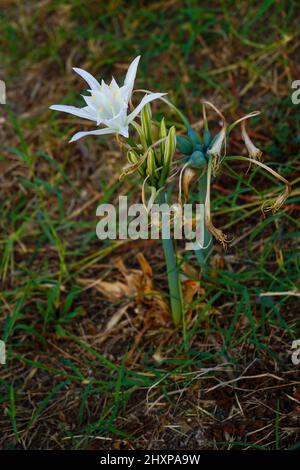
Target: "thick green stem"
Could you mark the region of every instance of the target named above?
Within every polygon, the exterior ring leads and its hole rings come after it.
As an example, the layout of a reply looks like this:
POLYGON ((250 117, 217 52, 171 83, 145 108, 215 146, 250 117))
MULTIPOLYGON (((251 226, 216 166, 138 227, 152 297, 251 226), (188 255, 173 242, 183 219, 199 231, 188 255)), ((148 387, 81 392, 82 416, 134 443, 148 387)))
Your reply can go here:
MULTIPOLYGON (((183 301, 182 296, 181 285, 177 263, 176 255, 172 238, 162 239, 162 243, 166 264, 168 280, 169 292, 172 317, 175 326, 179 325, 183 320, 183 316, 184 312, 183 307, 183 301)), ((166 192, 162 191, 159 196, 159 203, 161 204, 165 202, 165 193, 166 192)))
MULTIPOLYGON (((208 231, 204 219, 204 248, 200 248, 197 250, 195 250, 195 253, 203 275, 207 274, 207 261, 211 252, 212 248, 212 238, 210 232, 208 231)), ((205 171, 199 180, 199 204, 205 204, 206 195, 207 189, 207 172, 205 171)))

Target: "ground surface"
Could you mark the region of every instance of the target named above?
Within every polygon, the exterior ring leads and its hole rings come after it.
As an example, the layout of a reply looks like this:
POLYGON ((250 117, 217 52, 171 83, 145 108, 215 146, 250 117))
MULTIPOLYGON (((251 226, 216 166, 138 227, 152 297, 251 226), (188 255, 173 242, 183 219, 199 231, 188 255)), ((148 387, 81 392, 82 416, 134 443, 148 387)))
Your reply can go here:
MULTIPOLYGON (((299 174, 300 107, 291 103, 291 82, 299 77, 299 3, 294 1, 208 2, 170 0, 163 2, 82 1, 25 1, 2 0, 0 16, 0 75, 7 83, 7 107, 1 106, 0 200, 1 336, 7 343, 8 361, 1 369, 0 390, 1 449, 100 449, 104 448, 129 449, 285 449, 299 446, 300 400, 299 367, 291 362, 292 341, 300 338, 299 315, 299 174), (226 252, 216 244, 209 279, 198 281, 195 259, 183 251, 186 295, 197 289, 189 305, 185 330, 174 329, 167 319, 167 286, 160 243, 153 241, 99 243, 95 234, 97 204, 108 201, 116 202, 118 194, 128 194, 133 200, 140 201, 140 181, 134 176, 118 181, 125 159, 113 139, 91 138, 68 145, 71 134, 89 126, 70 116, 47 110, 52 103, 79 103, 83 82, 72 71, 72 66, 84 68, 98 77, 123 77, 128 64, 137 54, 143 54, 136 86, 169 93, 169 98, 184 110, 197 129, 201 128, 201 98, 209 99, 222 109, 230 121, 258 108, 263 115, 253 120, 251 137, 264 152, 264 160, 293 183, 291 195, 281 212, 264 218, 260 208, 262 199, 281 187, 258 170, 246 174, 247 164, 235 162, 212 185, 213 214, 221 227, 232 235, 234 241, 226 252)), ((233 137, 229 151, 236 155, 244 151, 238 131, 233 137)), ((157 102, 153 107, 159 118, 165 110, 157 102)))

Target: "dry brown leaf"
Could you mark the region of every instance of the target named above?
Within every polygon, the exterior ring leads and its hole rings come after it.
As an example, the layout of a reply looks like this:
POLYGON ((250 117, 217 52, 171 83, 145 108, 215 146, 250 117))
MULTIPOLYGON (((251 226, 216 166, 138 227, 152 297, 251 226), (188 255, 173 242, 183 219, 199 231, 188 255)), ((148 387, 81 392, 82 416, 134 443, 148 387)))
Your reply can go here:
POLYGON ((152 269, 150 265, 143 254, 143 253, 139 252, 136 256, 142 270, 143 274, 151 278, 153 277, 153 273, 152 269))
POLYGON ((136 256, 141 269, 129 269, 120 257, 115 261, 115 265, 119 273, 117 276, 121 275, 121 279, 114 279, 110 282, 107 280, 79 279, 79 283, 85 286, 87 289, 94 288, 104 296, 111 302, 116 302, 128 298, 125 306, 117 310, 108 323, 106 327, 106 331, 110 330, 118 323, 129 306, 147 305, 147 315, 144 315, 145 307, 138 311, 142 313, 137 317, 150 327, 154 325, 166 325, 170 319, 170 314, 169 305, 162 296, 160 292, 154 289, 152 268, 142 253, 138 253, 136 256))
POLYGON ((109 300, 113 302, 117 301, 127 296, 131 296, 135 294, 133 287, 133 285, 131 289, 126 283, 119 281, 109 282, 100 280, 96 280, 87 278, 88 279, 79 279, 79 283, 84 286, 88 289, 93 288, 102 294, 109 300))
POLYGON ((130 303, 123 306, 116 311, 113 315, 108 322, 106 326, 106 331, 113 329, 113 327, 117 325, 121 319, 124 314, 127 313, 128 308, 133 304, 131 304, 130 303))
POLYGON ((189 306, 192 302, 195 296, 199 291, 199 282, 191 280, 185 280, 182 284, 182 291, 184 304, 185 306, 189 306))

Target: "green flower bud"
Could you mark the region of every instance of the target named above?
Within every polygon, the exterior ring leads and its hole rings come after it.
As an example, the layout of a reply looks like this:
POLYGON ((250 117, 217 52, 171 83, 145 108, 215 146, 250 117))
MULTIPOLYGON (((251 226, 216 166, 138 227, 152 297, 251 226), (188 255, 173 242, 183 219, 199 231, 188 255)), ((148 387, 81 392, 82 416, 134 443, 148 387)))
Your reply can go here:
POLYGON ((200 144, 201 142, 198 134, 192 127, 188 127, 188 135, 189 137, 195 145, 200 144))
POLYGON ((148 145, 152 145, 152 131, 151 120, 152 116, 150 104, 146 104, 142 110, 141 113, 141 121, 142 131, 144 135, 144 137, 148 145))
POLYGON ((204 150, 204 146, 201 144, 196 144, 194 147, 193 151, 199 150, 199 151, 203 152, 204 150))
POLYGON ((189 137, 185 136, 177 136, 177 147, 180 152, 186 155, 188 155, 192 153, 193 152, 194 144, 193 142, 189 137))
POLYGON ((163 162, 163 166, 159 182, 160 186, 162 187, 169 175, 170 170, 172 161, 176 148, 176 131, 175 126, 172 126, 169 131, 167 138, 165 142, 165 149, 163 162))
POLYGON ((209 130, 204 130, 203 135, 203 143, 206 148, 208 148, 211 142, 211 134, 209 130))
POLYGON ((136 130, 139 136, 140 142, 142 146, 144 151, 146 151, 148 147, 145 136, 143 131, 142 126, 140 126, 137 122, 133 121, 131 123, 136 130))
POLYGON ((205 156, 202 151, 196 150, 198 151, 194 151, 190 157, 190 162, 192 166, 199 168, 205 166, 207 163, 205 156))
POLYGON ((128 162, 133 164, 137 163, 138 159, 138 157, 136 153, 132 150, 129 150, 127 153, 127 158, 128 162))
POLYGON ((159 173, 155 171, 156 169, 155 155, 153 149, 150 149, 147 156, 147 167, 146 172, 150 179, 152 185, 155 186, 155 182, 157 178, 158 174, 159 173))
MULTIPOLYGON (((129 163, 134 164, 135 164, 139 161, 140 157, 134 150, 129 150, 127 153, 127 159, 129 163)), ((139 174, 144 178, 145 178, 146 174, 145 170, 146 164, 146 162, 144 162, 138 169, 139 174)))
MULTIPOLYGON (((167 137, 167 129, 165 124, 165 120, 163 117, 160 124, 160 127, 159 138, 162 139, 166 137, 167 137)), ((159 161, 160 166, 161 165, 163 161, 163 157, 165 149, 165 141, 164 141, 160 143, 160 156, 158 157, 159 161)))

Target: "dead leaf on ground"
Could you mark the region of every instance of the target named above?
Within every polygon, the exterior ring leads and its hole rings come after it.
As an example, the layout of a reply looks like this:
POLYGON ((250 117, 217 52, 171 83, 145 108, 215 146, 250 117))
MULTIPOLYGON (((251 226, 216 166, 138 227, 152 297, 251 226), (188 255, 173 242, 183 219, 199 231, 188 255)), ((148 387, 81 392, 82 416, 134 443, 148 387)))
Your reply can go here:
POLYGON ((154 288, 152 268, 142 253, 138 253, 136 257, 141 269, 128 268, 124 263, 122 259, 118 258, 114 264, 118 272, 114 279, 110 281, 101 279, 97 280, 89 278, 82 278, 78 280, 80 284, 84 286, 88 289, 95 289, 111 302, 116 302, 125 299, 128 301, 124 307, 118 309, 108 323, 106 329, 110 330, 118 323, 129 306, 128 302, 133 306, 140 305, 147 305, 147 316, 143 316, 143 320, 150 327, 151 324, 165 324, 169 322, 170 314, 168 303, 164 299, 159 291, 154 288))

